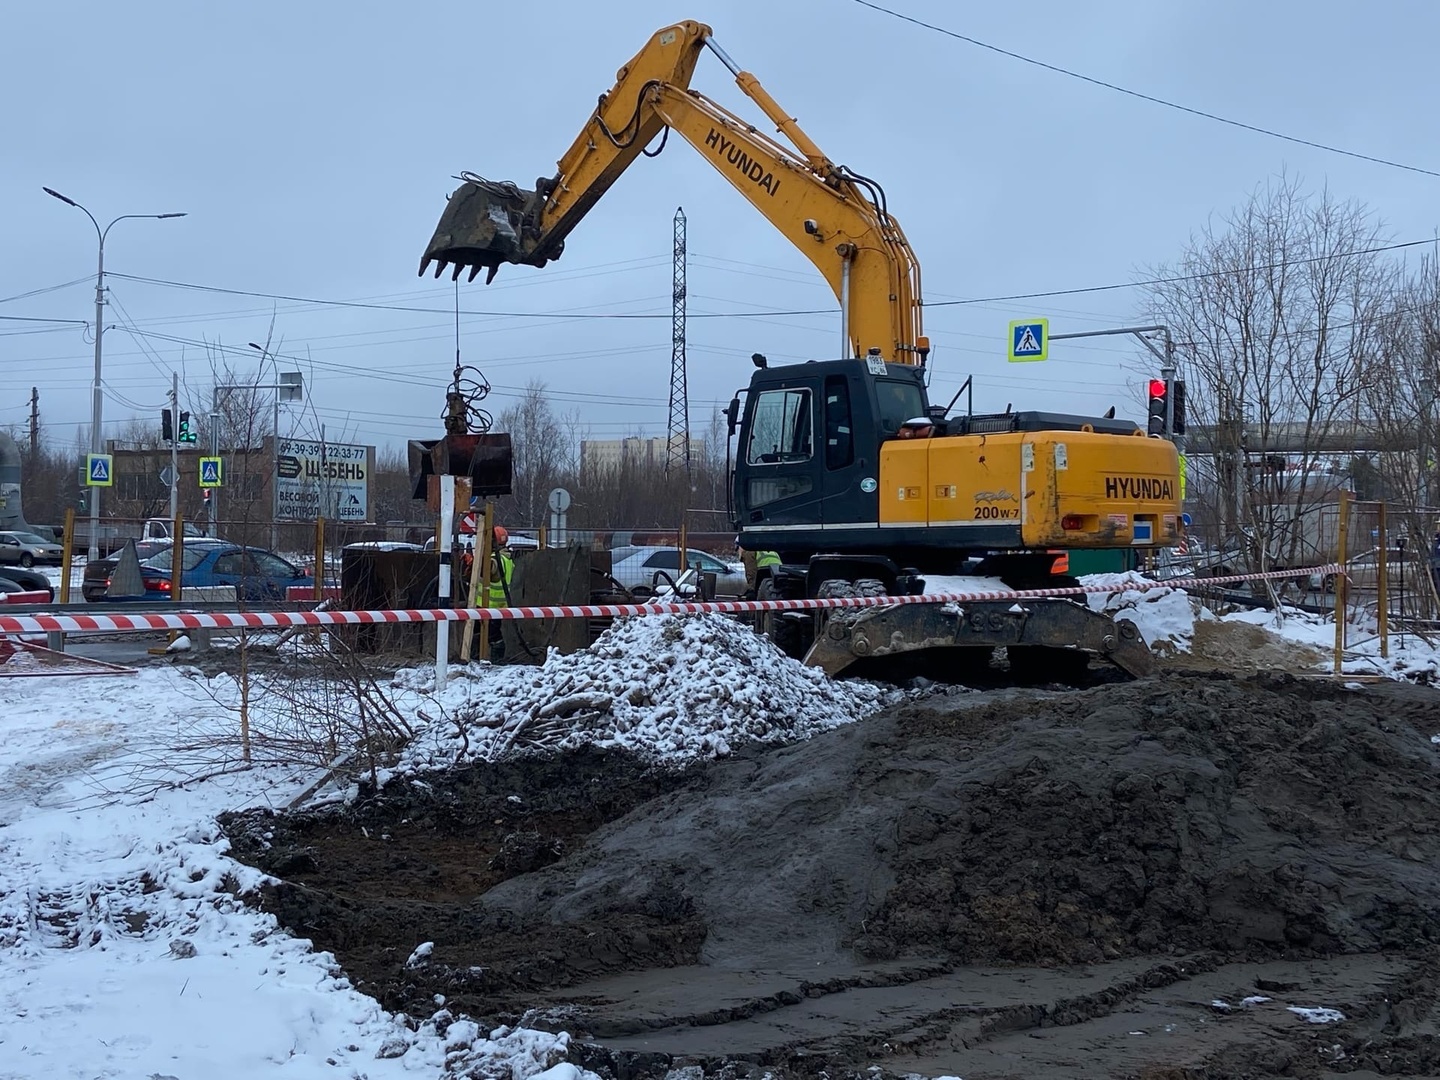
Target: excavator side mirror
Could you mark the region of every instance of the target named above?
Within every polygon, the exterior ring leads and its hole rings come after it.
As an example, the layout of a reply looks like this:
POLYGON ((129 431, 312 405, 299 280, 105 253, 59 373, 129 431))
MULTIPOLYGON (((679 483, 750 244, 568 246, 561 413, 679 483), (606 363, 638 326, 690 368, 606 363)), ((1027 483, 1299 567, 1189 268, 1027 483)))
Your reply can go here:
POLYGON ((740 407, 740 401, 737 395, 731 400, 725 412, 728 428, 728 433, 732 438, 736 433, 738 427, 740 407))

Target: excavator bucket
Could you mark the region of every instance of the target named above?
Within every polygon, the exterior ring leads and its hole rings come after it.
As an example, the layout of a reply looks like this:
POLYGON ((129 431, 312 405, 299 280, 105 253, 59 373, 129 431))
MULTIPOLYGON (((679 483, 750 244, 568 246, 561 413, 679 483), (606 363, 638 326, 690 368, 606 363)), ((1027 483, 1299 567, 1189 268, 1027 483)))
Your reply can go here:
POLYGON ((451 475, 468 478, 471 483, 471 493, 478 497, 494 497, 510 494, 512 489, 513 449, 509 433, 448 435, 438 440, 410 440, 408 444, 409 468, 413 499, 427 498, 430 475, 451 475))
POLYGON ((435 279, 450 267, 453 281, 468 267, 471 282, 482 269, 487 269, 487 285, 503 263, 543 266, 550 258, 558 257, 559 249, 541 256, 536 254, 537 231, 534 225, 544 201, 539 192, 522 189, 513 183, 485 181, 479 178, 468 178, 449 198, 439 224, 422 258, 419 272, 422 276, 433 263, 435 279))
POLYGON ((1075 652, 1105 660, 1138 677, 1150 674, 1154 667, 1153 657, 1131 620, 1113 620, 1078 603, 1057 599, 950 604, 922 604, 860 609, 831 615, 803 661, 835 676, 861 661, 922 651, 960 648, 1057 650, 1056 659, 1075 652))

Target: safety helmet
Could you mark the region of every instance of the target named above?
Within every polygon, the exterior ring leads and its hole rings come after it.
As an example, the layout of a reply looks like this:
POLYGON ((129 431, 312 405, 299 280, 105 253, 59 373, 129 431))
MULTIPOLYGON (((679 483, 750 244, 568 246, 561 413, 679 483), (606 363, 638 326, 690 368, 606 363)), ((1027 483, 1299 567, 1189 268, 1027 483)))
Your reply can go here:
POLYGON ((496 525, 493 529, 494 540, 497 546, 506 546, 508 542, 508 531, 502 526, 496 525))

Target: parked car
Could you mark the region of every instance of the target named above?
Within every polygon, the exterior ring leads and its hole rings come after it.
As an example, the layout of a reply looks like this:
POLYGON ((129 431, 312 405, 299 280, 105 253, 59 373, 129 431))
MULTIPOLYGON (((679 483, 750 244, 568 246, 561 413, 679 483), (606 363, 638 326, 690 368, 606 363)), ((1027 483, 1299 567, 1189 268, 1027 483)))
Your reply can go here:
MULTIPOLYGON (((615 580, 628 589, 657 591, 681 576, 680 551, 675 547, 648 546, 635 548, 631 553, 613 561, 611 573, 615 580)), ((716 574, 716 591, 721 594, 742 595, 747 587, 743 564, 724 561, 708 553, 694 549, 688 549, 687 565, 693 567, 698 563, 701 573, 712 572, 716 574)))
POLYGON ((44 575, 34 571, 22 569, 17 566, 0 566, 0 592, 44 592, 48 594, 48 602, 55 600, 55 588, 44 575))
POLYGON ((2 531, 0 535, 0 561, 17 563, 27 569, 38 564, 50 564, 59 565, 62 561, 63 550, 62 546, 33 533, 17 531, 2 531))
MULTIPOLYGON (((1428 565, 1428 552, 1407 547, 1403 555, 1398 548, 1386 548, 1387 589, 1396 590, 1400 585, 1403 564, 1403 576, 1407 588, 1423 589, 1427 587, 1428 565)), ((1347 559, 1348 588, 1369 591, 1377 591, 1379 576, 1379 549, 1375 548, 1347 559)), ((1313 591, 1335 592, 1335 574, 1309 576, 1309 588, 1313 591)))
MULTIPOLYGON (((183 550, 181 576, 182 588, 235 587, 238 600, 244 603, 267 603, 284 601, 288 587, 314 588, 314 578, 274 553, 263 549, 243 547, 231 544, 186 544, 183 550)), ((140 566, 147 599, 169 598, 172 587, 172 550, 165 550, 140 566)))
MULTIPOLYGON (((535 550, 539 548, 539 542, 537 538, 512 532, 508 534, 507 546, 511 551, 522 550, 535 550)), ((456 536, 456 549, 472 550, 475 542, 475 534, 461 533, 456 536)), ((432 552, 437 549, 437 540, 433 535, 424 542, 423 551, 432 552)))
MULTIPOLYGON (((118 556, 85 563, 80 594, 86 602, 98 602, 106 600, 113 572, 118 563, 118 556)), ((173 543, 170 539, 138 540, 135 545, 138 560, 143 564, 163 552, 168 553, 173 543)), ((186 555, 185 562, 189 564, 189 552, 209 546, 229 545, 229 542, 206 537, 186 537, 185 544, 186 555)))

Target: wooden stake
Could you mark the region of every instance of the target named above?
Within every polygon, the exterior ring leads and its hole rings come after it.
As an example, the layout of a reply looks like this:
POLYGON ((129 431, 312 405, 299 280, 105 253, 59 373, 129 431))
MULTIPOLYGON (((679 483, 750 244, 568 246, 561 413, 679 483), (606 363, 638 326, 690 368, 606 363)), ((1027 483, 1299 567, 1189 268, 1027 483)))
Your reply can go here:
POLYGON ((61 605, 69 603, 73 558, 75 512, 73 508, 68 508, 65 513, 62 542, 63 547, 62 558, 62 572, 59 597, 61 605))
MULTIPOLYGON (((481 524, 475 540, 475 558, 470 572, 465 607, 483 607, 488 605, 489 582, 491 558, 491 539, 493 531, 494 506, 493 501, 487 499, 481 524)), ((461 660, 468 663, 474 646, 475 622, 467 621, 463 630, 461 660)), ((489 622, 482 622, 480 626, 480 642, 478 659, 489 660, 489 622)))
POLYGON ((1350 506, 1349 492, 1342 490, 1339 496, 1337 559, 1342 571, 1336 578, 1335 601, 1336 626, 1333 663, 1335 676, 1341 675, 1345 640, 1346 587, 1348 582, 1343 572, 1347 564, 1347 548, 1350 506))
POLYGON ((1377 616, 1381 659, 1388 658, 1388 584, 1386 503, 1382 500, 1378 503, 1377 516, 1378 550, 1377 559, 1377 597, 1378 607, 1377 616))

